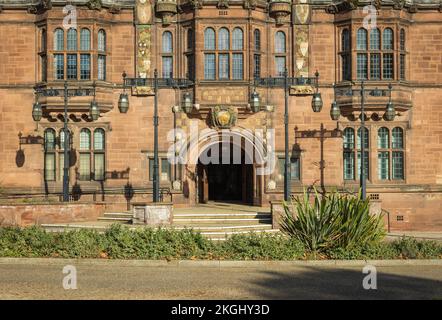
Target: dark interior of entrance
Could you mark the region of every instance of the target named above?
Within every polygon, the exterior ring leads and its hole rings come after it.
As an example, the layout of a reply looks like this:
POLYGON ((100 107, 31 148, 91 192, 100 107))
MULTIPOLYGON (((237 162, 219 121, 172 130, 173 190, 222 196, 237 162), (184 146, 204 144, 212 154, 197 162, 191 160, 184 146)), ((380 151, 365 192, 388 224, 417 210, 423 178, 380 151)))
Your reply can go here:
POLYGON ((212 150, 209 150, 207 154, 212 159, 216 159, 219 161, 213 161, 207 164, 203 164, 200 159, 198 166, 198 173, 199 187, 198 191, 200 204, 208 201, 229 202, 253 204, 253 164, 247 161, 243 149, 230 144, 220 144, 218 149, 212 158, 212 150), (240 153, 240 161, 234 162, 234 152, 240 153), (231 158, 226 160, 226 148, 229 148, 231 152, 227 152, 227 158, 231 158))

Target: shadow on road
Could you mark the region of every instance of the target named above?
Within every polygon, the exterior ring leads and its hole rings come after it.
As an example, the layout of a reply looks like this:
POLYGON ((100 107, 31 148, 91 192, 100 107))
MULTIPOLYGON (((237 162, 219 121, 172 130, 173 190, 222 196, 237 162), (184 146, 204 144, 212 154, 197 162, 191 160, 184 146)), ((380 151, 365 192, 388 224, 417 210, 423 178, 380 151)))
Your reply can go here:
POLYGON ((363 279, 366 275, 360 271, 352 269, 328 269, 309 267, 294 273, 270 271, 263 271, 263 277, 252 282, 256 288, 256 294, 260 295, 263 299, 374 299, 442 299, 442 281, 412 277, 408 276, 387 273, 378 271, 377 276, 377 290, 365 290, 362 285, 363 279))

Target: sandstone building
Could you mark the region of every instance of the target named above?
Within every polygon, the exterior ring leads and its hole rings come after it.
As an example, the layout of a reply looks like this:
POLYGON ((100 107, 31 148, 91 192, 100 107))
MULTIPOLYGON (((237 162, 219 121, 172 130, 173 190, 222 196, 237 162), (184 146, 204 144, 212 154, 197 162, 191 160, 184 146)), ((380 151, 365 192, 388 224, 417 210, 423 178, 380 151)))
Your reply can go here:
POLYGON ((217 0, 0 0, 0 187, 3 193, 57 194, 62 191, 64 101, 62 96, 46 96, 35 94, 42 89, 62 89, 66 80, 70 88, 94 88, 95 96, 68 97, 68 124, 71 137, 70 186, 80 199, 105 201, 109 207, 125 207, 127 201, 145 201, 151 198, 153 158, 153 96, 151 87, 143 82, 123 87, 123 71, 129 77, 153 78, 155 68, 161 81, 172 78, 168 85, 160 86, 158 95, 160 178, 163 199, 181 207, 211 200, 236 201, 261 206, 282 198, 284 155, 284 89, 279 85, 286 68, 290 78, 306 78, 306 82, 290 83, 289 110, 290 177, 292 193, 296 194, 313 185, 326 190, 356 191, 359 185, 361 81, 365 82, 365 152, 368 195, 390 213, 388 218, 392 230, 440 230, 442 226, 442 42, 442 3, 437 0, 217 0), (234 164, 203 164, 198 158, 210 144, 210 139, 201 137, 191 142, 190 133, 192 126, 201 131, 210 127, 218 133, 223 129, 240 137, 239 143, 222 143, 221 148, 240 151, 242 162, 234 164), (179 141, 198 161, 173 165, 166 159, 172 143, 179 141), (269 152, 276 154, 275 170, 265 175, 256 174, 262 165, 256 158, 269 152), (311 110, 311 93, 315 91, 314 74, 319 71, 319 87, 324 107, 318 114, 311 110), (259 137, 264 146, 262 153, 250 154, 243 145, 248 132, 259 137), (396 116, 392 122, 385 119, 385 107, 390 99, 389 83, 396 116), (122 92, 129 93, 129 110, 124 114, 117 106, 122 92), (331 103, 336 99, 343 114, 335 122, 330 115, 331 103), (37 124, 33 119, 32 112, 36 100, 42 105, 43 117, 37 124), (91 100, 98 102, 100 117, 94 121, 89 114, 91 100), (168 133, 174 129, 182 133, 168 140, 168 133), (259 107, 254 107, 251 98, 259 94, 259 107), (273 129, 275 143, 273 147, 268 140, 273 129), (191 99, 190 109, 183 107, 191 99))

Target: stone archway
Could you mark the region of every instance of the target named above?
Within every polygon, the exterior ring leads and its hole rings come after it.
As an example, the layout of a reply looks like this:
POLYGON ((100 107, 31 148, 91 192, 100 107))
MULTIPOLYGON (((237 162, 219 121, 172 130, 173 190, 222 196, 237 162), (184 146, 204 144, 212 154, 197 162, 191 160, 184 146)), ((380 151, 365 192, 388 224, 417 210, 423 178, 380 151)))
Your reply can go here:
MULTIPOLYGON (((239 128, 234 129, 210 130, 189 141, 186 145, 187 151, 187 162, 185 166, 185 184, 187 185, 189 204, 194 205, 205 199, 201 196, 201 192, 206 193, 206 200, 210 199, 209 183, 212 182, 212 188, 221 188, 221 184, 216 185, 213 180, 230 169, 238 173, 241 169, 241 197, 232 200, 238 200, 243 203, 254 205, 262 205, 263 176, 257 175, 257 169, 265 165, 265 146, 261 137, 256 135, 250 130, 239 128), (207 155, 211 159, 217 158, 219 162, 224 162, 218 153, 218 155, 209 153, 206 151, 215 149, 214 145, 223 146, 228 145, 230 149, 241 150, 238 164, 238 157, 236 157, 237 164, 232 163, 209 163, 201 161, 202 155, 207 155)), ((223 196, 226 196, 240 189, 230 188, 230 191, 223 196)), ((235 183, 234 179, 229 184, 235 183)), ((229 175, 233 179, 233 173, 229 175)))

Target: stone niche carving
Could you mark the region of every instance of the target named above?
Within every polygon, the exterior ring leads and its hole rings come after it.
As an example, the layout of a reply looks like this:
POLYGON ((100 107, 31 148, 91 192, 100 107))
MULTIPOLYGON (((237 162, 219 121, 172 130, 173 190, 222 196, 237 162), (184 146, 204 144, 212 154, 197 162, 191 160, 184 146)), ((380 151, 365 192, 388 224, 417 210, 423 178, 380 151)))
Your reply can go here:
POLYGON ((177 4, 176 0, 157 0, 156 7, 156 13, 162 18, 162 22, 165 26, 166 25, 170 24, 171 20, 171 17, 175 15, 177 12, 177 4))

